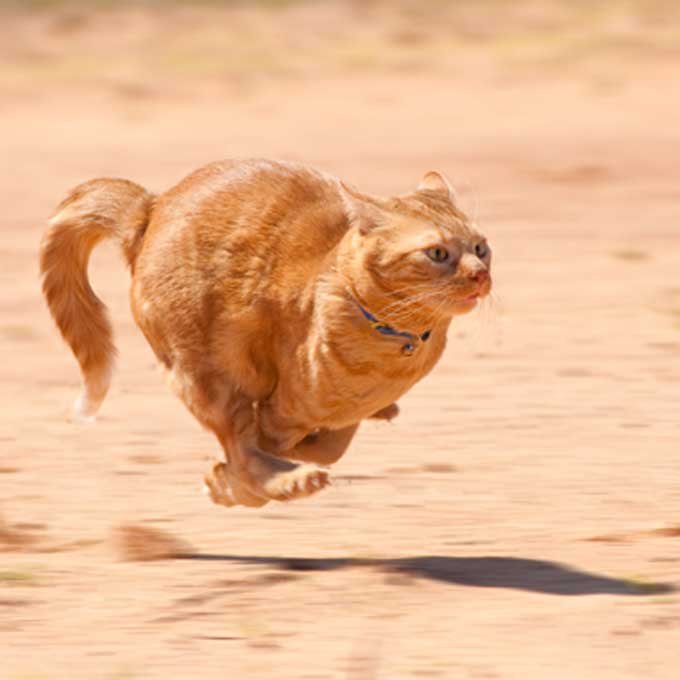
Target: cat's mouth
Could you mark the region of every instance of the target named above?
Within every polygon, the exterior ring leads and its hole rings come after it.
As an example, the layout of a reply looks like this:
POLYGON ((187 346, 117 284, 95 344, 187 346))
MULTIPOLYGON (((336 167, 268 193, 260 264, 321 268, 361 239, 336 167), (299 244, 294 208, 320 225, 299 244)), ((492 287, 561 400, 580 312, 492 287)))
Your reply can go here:
POLYGON ((476 305, 476 304, 481 298, 485 297, 489 294, 490 290, 490 284, 482 287, 476 291, 466 296, 457 299, 455 302, 456 306, 470 307, 470 308, 476 305))
POLYGON ((488 271, 481 272, 475 277, 477 285, 470 294, 463 298, 461 302, 468 304, 476 303, 478 299, 486 297, 490 293, 492 285, 491 278, 488 271))

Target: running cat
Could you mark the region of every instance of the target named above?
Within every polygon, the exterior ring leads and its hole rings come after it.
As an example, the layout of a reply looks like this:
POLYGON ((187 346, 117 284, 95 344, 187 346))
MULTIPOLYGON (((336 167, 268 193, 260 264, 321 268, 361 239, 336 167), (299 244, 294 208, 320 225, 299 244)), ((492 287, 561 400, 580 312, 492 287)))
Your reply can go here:
POLYGON ((216 464, 204 480, 212 500, 223 505, 261 506, 271 500, 284 501, 307 496, 329 484, 329 468, 346 450, 363 418, 392 418, 398 414, 397 400, 434 367, 443 352, 451 317, 469 312, 491 289, 489 245, 458 206, 448 181, 438 172, 428 172, 414 192, 389 199, 366 195, 333 177, 298 164, 261 160, 218 162, 197 170, 164 194, 154 196, 138 185, 122 179, 96 179, 76 187, 58 207, 40 249, 43 289, 50 311, 81 367, 85 390, 75 405, 79 416, 93 419, 109 387, 115 351, 106 310, 89 285, 86 271, 91 251, 100 240, 111 236, 119 241, 132 273, 131 304, 134 318, 166 372, 173 389, 203 426, 215 433, 224 451, 224 462, 216 464))

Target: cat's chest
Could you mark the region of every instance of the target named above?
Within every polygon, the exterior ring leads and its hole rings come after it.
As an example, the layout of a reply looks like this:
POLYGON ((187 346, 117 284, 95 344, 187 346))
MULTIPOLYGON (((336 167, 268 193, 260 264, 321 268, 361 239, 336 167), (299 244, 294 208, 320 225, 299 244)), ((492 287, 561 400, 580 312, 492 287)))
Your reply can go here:
POLYGON ((314 413, 319 425, 332 428, 358 422, 396 401, 433 368, 440 357, 443 349, 443 342, 436 341, 429 343, 421 343, 411 351, 402 349, 404 343, 388 342, 377 348, 358 348, 340 345, 320 347, 312 363, 304 391, 304 399, 307 403, 310 413, 314 413))

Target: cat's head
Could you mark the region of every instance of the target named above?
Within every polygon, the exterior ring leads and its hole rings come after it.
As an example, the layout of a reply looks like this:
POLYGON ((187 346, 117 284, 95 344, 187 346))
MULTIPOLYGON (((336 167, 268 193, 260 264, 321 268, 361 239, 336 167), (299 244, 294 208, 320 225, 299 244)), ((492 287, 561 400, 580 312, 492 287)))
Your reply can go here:
POLYGON ((408 325, 409 319, 449 317, 471 311, 491 290, 491 250, 485 238, 456 204, 454 192, 444 176, 433 171, 427 173, 413 193, 388 199, 366 196, 343 184, 343 198, 352 229, 350 233, 353 253, 349 274, 356 291, 366 303, 374 307, 371 311, 385 321, 408 325))

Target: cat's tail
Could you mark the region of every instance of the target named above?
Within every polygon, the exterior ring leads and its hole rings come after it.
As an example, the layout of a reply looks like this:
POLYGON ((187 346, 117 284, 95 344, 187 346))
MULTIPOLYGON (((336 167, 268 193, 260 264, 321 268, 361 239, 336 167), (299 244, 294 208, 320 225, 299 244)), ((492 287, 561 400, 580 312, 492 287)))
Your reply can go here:
POLYGON ((42 289, 50 311, 62 335, 72 350, 80 365, 84 386, 83 392, 75 404, 76 415, 83 419, 93 420, 109 388, 116 351, 114 346, 112 329, 105 306, 91 288, 87 274, 88 262, 93 249, 103 238, 115 238, 120 244, 132 271, 153 209, 154 196, 135 183, 120 179, 96 179, 77 186, 57 208, 42 242, 40 256, 40 268, 43 279, 42 289))

